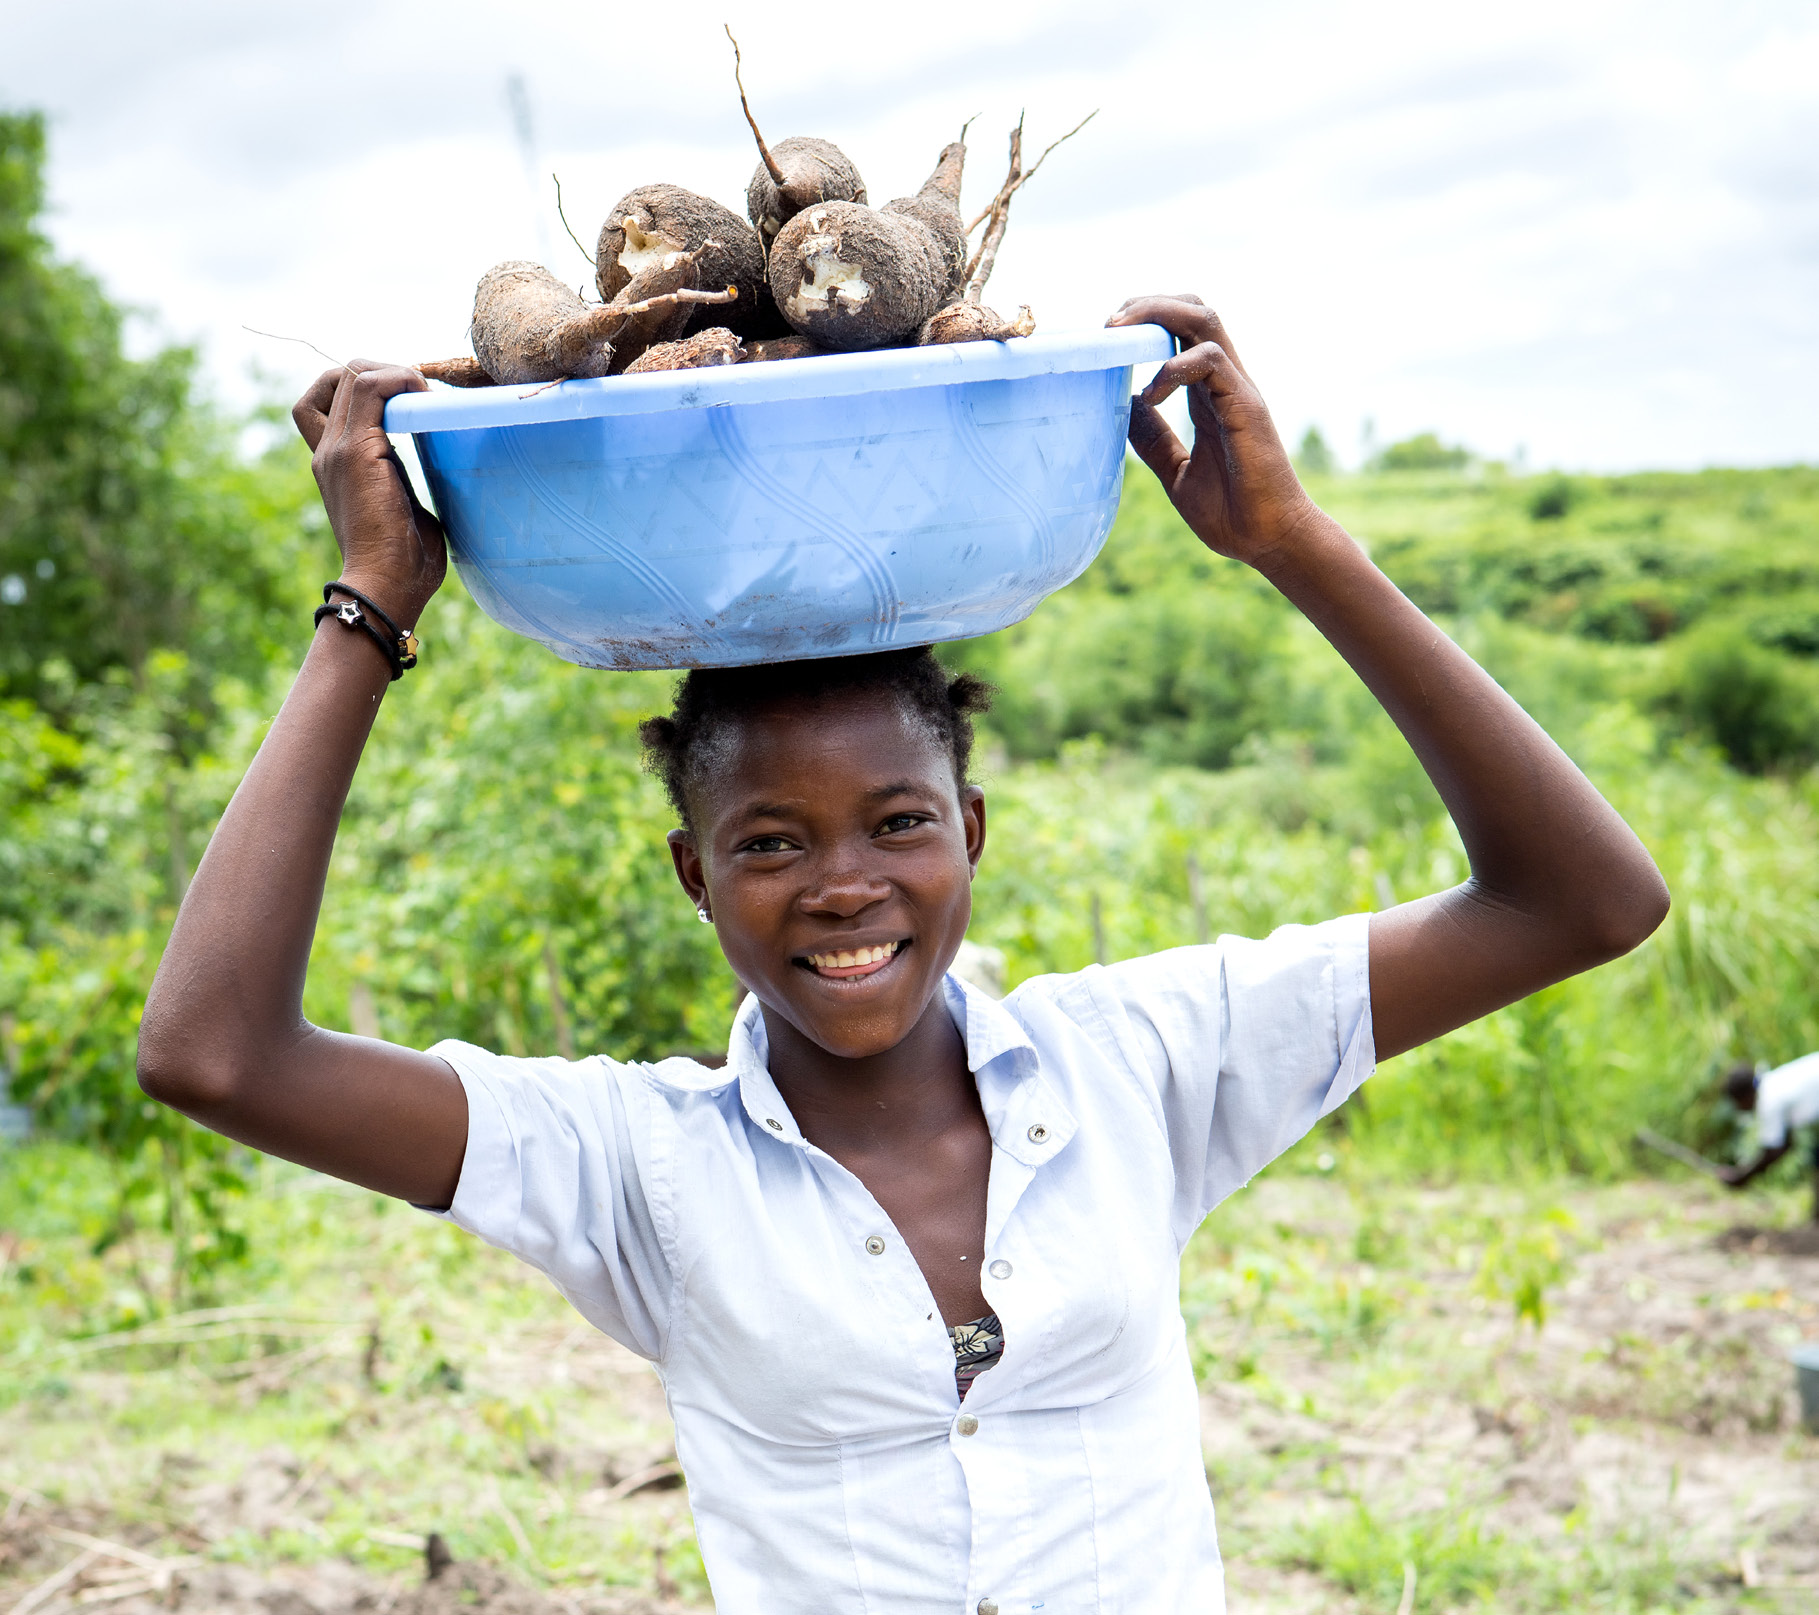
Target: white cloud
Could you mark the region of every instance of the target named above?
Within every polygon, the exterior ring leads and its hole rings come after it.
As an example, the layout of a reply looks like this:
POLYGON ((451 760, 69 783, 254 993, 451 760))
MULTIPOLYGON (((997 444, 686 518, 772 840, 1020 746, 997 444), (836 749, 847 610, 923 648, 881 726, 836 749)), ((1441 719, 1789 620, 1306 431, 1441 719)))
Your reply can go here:
MULTIPOLYGON (((769 133, 822 132, 850 150, 879 198, 914 188, 961 120, 975 113, 969 196, 986 195, 1001 166, 1003 131, 1024 106, 1040 144, 1098 105, 1100 116, 1023 195, 992 288, 1001 304, 1032 303, 1047 330, 1094 322, 1138 290, 1195 288, 1221 308, 1287 434, 1314 420, 1346 451, 1369 415, 1384 440, 1431 426, 1495 455, 1525 443, 1532 462, 1607 467, 1819 458, 1811 377, 1819 367, 1819 23, 1808 5, 1529 4, 1517 11, 1393 0, 1377 5, 967 6, 963 24, 912 28, 901 8, 849 9, 777 38, 772 8, 730 6, 756 111, 769 133)), ((738 203, 753 162, 717 20, 564 1, 508 9, 456 0, 288 8, 217 3, 22 5, 9 4, 0 97, 53 114, 52 234, 124 299, 157 309, 165 333, 201 341, 223 394, 248 398, 250 361, 298 387, 319 364, 310 353, 247 336, 242 324, 304 336, 333 353, 420 358, 460 351, 474 279, 495 258, 538 254, 579 282, 588 272, 520 163, 502 86, 520 71, 535 103, 540 174, 555 167, 584 241, 624 189, 665 177, 738 203)))

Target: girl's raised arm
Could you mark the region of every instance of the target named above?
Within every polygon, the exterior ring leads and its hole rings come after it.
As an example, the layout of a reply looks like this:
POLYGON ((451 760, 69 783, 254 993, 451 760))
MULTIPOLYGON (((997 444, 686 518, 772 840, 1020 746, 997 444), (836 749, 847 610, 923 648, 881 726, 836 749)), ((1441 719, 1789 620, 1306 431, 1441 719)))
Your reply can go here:
MULTIPOLYGON (((263 1150, 416 1203, 444 1207, 452 1200, 467 1142, 467 1107, 460 1081, 440 1059, 396 1046, 315 1028, 302 1015, 302 992, 334 837, 351 781, 392 671, 374 639, 328 618, 319 626, 299 676, 208 846, 181 908, 145 1008, 137 1068, 144 1091, 214 1129, 263 1150)), ((400 626, 414 625, 444 576, 446 557, 440 524, 415 501, 381 424, 387 398, 425 385, 413 371, 357 364, 325 372, 293 410, 343 556, 340 579, 367 596, 400 626)))
POLYGON ((1260 570, 1319 628, 1377 697, 1412 746, 1458 827, 1472 870, 1463 885, 1374 915, 1369 936, 1372 1015, 1379 1058, 1400 1053, 1550 984, 1631 950, 1658 926, 1668 910, 1668 891, 1647 850, 1573 763, 1517 703, 1416 608, 1302 489, 1263 402, 1214 313, 1193 297, 1134 299, 1110 324, 1157 323, 1174 332, 1183 347, 1134 403, 1129 437, 1190 527, 1209 548, 1260 570), (1185 385, 1196 440, 1190 453, 1158 413, 1157 404, 1185 385))

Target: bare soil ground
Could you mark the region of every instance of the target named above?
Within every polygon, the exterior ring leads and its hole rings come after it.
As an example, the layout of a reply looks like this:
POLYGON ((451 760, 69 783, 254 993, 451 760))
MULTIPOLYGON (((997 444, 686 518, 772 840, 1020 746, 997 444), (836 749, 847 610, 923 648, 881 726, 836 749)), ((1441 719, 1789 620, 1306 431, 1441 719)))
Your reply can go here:
MULTIPOLYGON (((1693 1183, 1547 1192, 1384 1189, 1311 1174, 1265 1179, 1220 1212, 1189 1253, 1182 1290, 1203 1387, 1203 1432, 1236 1615, 1456 1609, 1819 1610, 1819 1438, 1801 1430, 1788 1347, 1819 1334, 1819 1239, 1791 1222, 1796 1203, 1730 1200, 1693 1183)), ((346 1295, 339 1328, 302 1347, 275 1334, 256 1357, 69 1358, 0 1410, 0 1607, 4 1615, 154 1615, 660 1615, 707 1606, 682 1491, 675 1488, 661 1388, 646 1366, 579 1324, 531 1275, 448 1243, 449 1231, 401 1223, 368 1253, 395 1281, 346 1295), (426 1579, 429 1533, 445 1536, 454 1560, 426 1579)))

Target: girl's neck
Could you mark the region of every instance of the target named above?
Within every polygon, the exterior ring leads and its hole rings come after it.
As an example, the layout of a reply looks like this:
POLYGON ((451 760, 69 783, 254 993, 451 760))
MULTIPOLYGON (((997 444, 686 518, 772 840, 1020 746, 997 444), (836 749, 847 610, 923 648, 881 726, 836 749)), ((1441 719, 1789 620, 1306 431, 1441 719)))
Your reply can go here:
POLYGON ((846 1059, 816 1045, 780 1015, 764 1006, 771 1076, 806 1139, 837 1157, 895 1147, 943 1132, 979 1114, 979 1098, 966 1058, 965 1043, 939 990, 907 1036, 895 1046, 872 1056, 846 1059))

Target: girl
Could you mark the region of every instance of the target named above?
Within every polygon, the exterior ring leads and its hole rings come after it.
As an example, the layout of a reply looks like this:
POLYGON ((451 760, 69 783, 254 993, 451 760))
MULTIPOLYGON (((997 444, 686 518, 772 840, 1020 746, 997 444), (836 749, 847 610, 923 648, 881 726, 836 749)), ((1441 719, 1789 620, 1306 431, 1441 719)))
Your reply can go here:
MULTIPOLYGON (((1223 1589, 1177 1286, 1178 1254, 1200 1220, 1392 1056, 1640 943, 1664 918, 1668 894, 1647 852, 1572 763, 1499 687, 1420 613, 1306 495, 1216 314, 1190 297, 1135 300, 1112 323, 1159 322, 1182 346, 1133 405, 1130 440, 1201 541, 1258 569, 1326 634, 1400 726, 1451 811, 1472 865, 1461 886, 1387 910, 1027 982, 1000 1005, 946 973, 970 920, 970 883, 986 847, 986 800, 965 776, 979 685, 946 678, 926 651, 690 675, 644 737, 681 820, 668 841, 677 879, 748 991, 725 1066, 513 1059, 450 1042, 423 1053, 312 1027, 300 1012, 307 959, 338 817, 393 664, 357 622, 320 621, 298 680, 218 829, 185 900, 144 1014, 138 1068, 146 1091, 232 1138, 443 1214, 541 1268, 592 1323, 657 1364, 666 1386, 704 1559, 722 1613, 1218 1611, 1223 1589), (1156 405, 1184 386, 1196 434, 1190 451, 1161 420, 1156 405)), ((443 535, 396 470, 381 423, 386 398, 424 384, 412 371, 370 367, 325 373, 294 410, 344 558, 341 581, 398 623, 414 623, 443 578, 443 535)))

